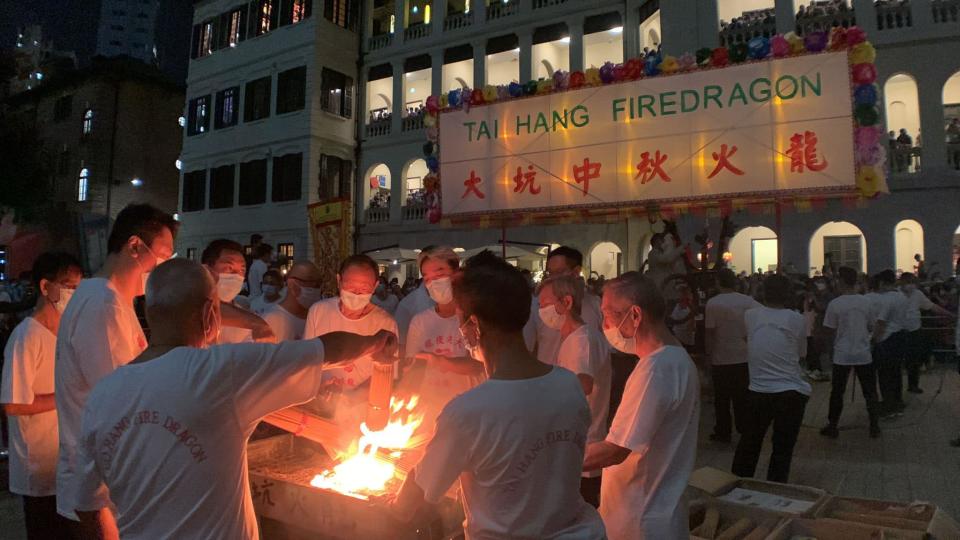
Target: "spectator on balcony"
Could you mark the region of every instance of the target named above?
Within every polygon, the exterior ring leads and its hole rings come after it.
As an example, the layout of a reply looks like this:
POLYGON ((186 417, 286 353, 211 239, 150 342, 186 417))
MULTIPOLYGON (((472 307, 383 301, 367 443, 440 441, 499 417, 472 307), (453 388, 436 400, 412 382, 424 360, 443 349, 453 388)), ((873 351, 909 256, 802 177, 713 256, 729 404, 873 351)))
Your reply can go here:
POLYGON ((948 145, 948 154, 949 162, 952 163, 956 170, 960 170, 960 118, 953 118, 946 129, 946 141, 948 145))

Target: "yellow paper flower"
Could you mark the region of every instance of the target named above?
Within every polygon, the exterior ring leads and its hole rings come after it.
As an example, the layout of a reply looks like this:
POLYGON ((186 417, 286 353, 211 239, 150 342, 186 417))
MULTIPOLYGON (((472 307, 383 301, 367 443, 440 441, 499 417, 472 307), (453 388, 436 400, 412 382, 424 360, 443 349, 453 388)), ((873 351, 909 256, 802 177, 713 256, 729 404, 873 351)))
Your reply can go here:
POLYGON ((886 186, 883 176, 879 170, 872 166, 861 166, 857 175, 856 182, 857 187, 863 197, 873 197, 879 192, 886 192, 886 186))
POLYGON ((679 69, 679 63, 676 57, 670 55, 666 55, 663 59, 660 65, 660 70, 664 73, 668 74, 677 72, 679 69))
POLYGON ((484 100, 488 103, 496 101, 498 96, 496 87, 492 85, 484 85, 483 92, 484 100))
POLYGON ((550 93, 553 89, 553 78, 547 79, 539 80, 537 84, 537 94, 543 94, 550 93))
POLYGON ((876 56, 876 51, 873 45, 868 42, 862 42, 853 47, 850 57, 851 64, 871 63, 875 62, 876 56))
POLYGON ((602 84, 602 82, 599 69, 595 67, 592 67, 586 70, 585 75, 586 84, 590 86, 598 86, 602 84))
POLYGON ((424 116, 424 125, 427 127, 432 127, 436 125, 436 117, 432 115, 428 114, 424 116))
POLYGON ((441 109, 446 109, 449 105, 449 103, 448 94, 444 93, 442 93, 439 98, 439 105, 441 109))
POLYGON ((799 36, 793 32, 789 32, 783 36, 787 41, 790 46, 790 50, 792 54, 797 54, 804 53, 806 50, 804 43, 803 38, 799 36))

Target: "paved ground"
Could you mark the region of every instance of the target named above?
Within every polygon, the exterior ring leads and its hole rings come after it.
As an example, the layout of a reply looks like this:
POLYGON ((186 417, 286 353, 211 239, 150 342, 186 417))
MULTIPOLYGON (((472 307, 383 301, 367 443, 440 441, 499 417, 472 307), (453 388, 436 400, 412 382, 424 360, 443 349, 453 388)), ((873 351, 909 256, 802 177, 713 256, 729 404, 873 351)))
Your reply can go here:
MULTIPOLYGON (((960 379, 954 363, 948 367, 941 366, 923 375, 921 384, 927 393, 920 395, 907 394, 908 405, 907 414, 896 422, 885 423, 883 437, 875 441, 868 437, 866 412, 860 394, 852 405, 849 401, 849 389, 839 440, 824 439, 817 433, 825 422, 830 383, 817 383, 806 410, 805 419, 796 450, 791 477, 792 482, 818 487, 836 494, 907 501, 916 500, 930 501, 943 507, 954 517, 960 517, 960 449, 948 447, 948 440, 960 435, 960 379)), ((698 466, 709 465, 729 471, 735 446, 712 443, 706 439, 713 425, 713 405, 705 400, 703 408, 698 466)), ((6 467, 0 467, 0 536, 6 540, 23 540, 21 507, 18 499, 6 492, 7 480, 6 467)), ((766 472, 768 445, 756 470, 766 472)))

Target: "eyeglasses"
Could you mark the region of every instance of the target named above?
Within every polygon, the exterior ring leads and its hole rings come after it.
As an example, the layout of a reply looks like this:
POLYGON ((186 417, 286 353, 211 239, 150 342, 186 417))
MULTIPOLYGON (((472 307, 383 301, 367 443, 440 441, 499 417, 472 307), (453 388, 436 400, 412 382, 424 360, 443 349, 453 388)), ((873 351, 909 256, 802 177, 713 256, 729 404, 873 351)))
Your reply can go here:
POLYGON ((287 279, 292 279, 296 281, 304 286, 314 288, 319 287, 321 284, 319 280, 306 280, 295 276, 287 275, 287 279))

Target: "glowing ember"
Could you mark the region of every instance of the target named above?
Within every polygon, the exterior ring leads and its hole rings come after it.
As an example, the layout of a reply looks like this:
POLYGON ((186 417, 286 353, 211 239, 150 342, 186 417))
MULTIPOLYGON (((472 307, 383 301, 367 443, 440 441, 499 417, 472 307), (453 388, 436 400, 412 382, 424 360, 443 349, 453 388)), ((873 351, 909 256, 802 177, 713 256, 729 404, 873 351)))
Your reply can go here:
POLYGON ((339 457, 340 463, 331 470, 326 470, 315 476, 311 482, 311 486, 332 490, 361 499, 367 499, 370 495, 383 493, 396 474, 395 464, 388 458, 378 453, 379 449, 393 450, 389 454, 389 458, 396 459, 402 455, 402 450, 407 448, 411 438, 423 419, 423 415, 412 413, 418 402, 418 396, 413 396, 407 401, 391 399, 391 411, 390 420, 383 430, 371 432, 364 423, 360 425, 361 435, 358 441, 352 446, 353 450, 339 457))

